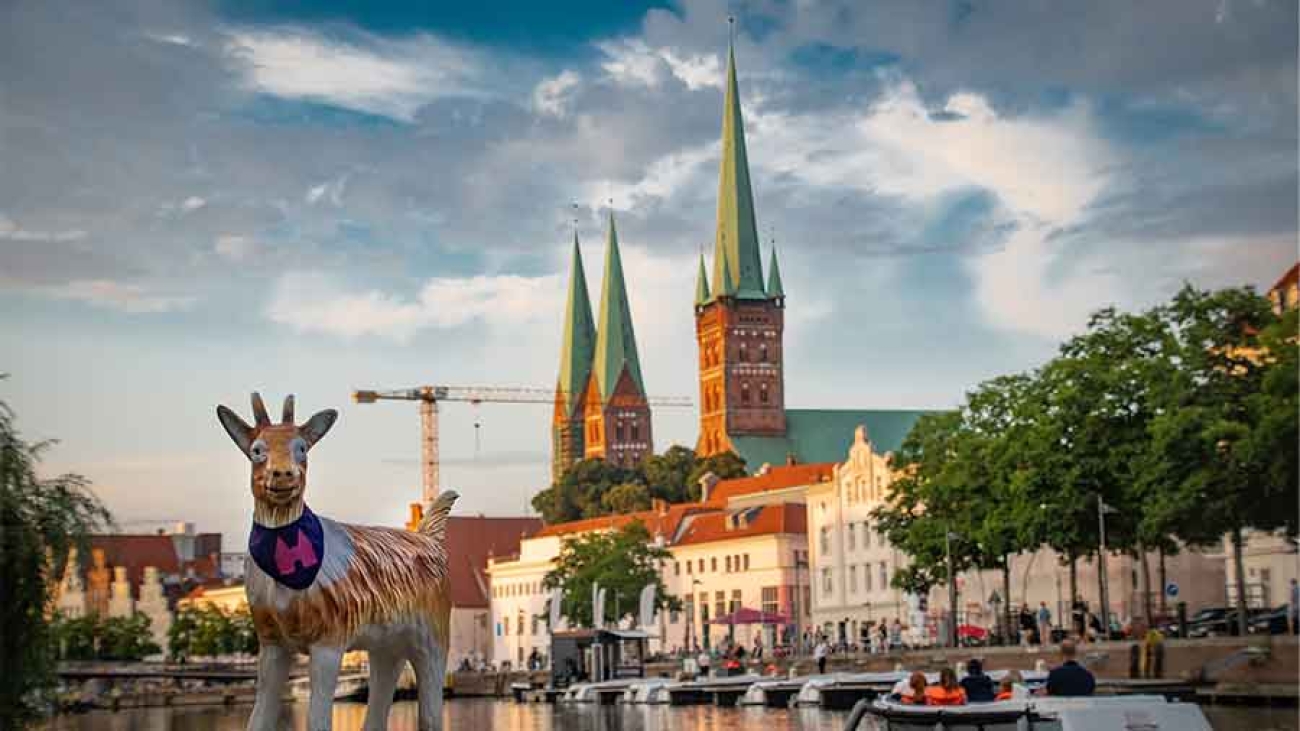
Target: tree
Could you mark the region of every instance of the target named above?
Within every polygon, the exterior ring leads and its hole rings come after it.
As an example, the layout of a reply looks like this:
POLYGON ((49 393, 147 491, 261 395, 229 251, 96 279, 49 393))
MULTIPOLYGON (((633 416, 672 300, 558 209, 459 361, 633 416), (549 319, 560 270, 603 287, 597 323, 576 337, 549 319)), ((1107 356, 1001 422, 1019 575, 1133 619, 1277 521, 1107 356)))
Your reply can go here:
POLYGON ((686 486, 689 493, 689 499, 695 501, 701 499, 701 488, 699 482, 706 473, 711 473, 720 479, 730 479, 743 477, 747 474, 745 461, 733 452, 728 451, 697 460, 688 477, 686 486))
POLYGON ((618 485, 612 488, 602 496, 602 506, 607 514, 625 514, 647 509, 651 506, 650 492, 644 484, 634 482, 618 485))
POLYGON ((696 455, 693 450, 679 445, 674 445, 661 455, 648 455, 641 461, 640 469, 649 488, 649 496, 672 503, 689 502, 692 498, 692 484, 689 478, 697 463, 696 455))
POLYGON ((1164 312, 1174 339, 1166 357, 1173 367, 1161 393, 1163 410, 1151 425, 1152 451, 1148 467, 1162 487, 1152 501, 1153 522, 1175 528, 1182 539, 1197 546, 1217 543, 1226 532, 1230 536, 1237 583, 1238 630, 1245 635, 1247 620, 1243 556, 1244 530, 1295 530, 1296 488, 1293 460, 1296 443, 1273 441, 1294 431, 1295 409, 1295 372, 1294 316, 1290 333, 1283 331, 1267 300, 1248 288, 1205 292, 1185 285, 1164 312), (1268 345, 1261 341, 1261 334, 1268 332, 1268 345))
POLYGON ((191 656, 212 656, 237 653, 254 654, 258 651, 258 644, 250 612, 245 604, 234 610, 225 610, 212 604, 203 604, 196 606, 186 606, 178 610, 169 631, 169 657, 183 662, 191 656))
POLYGON ((608 514, 602 502, 603 495, 616 485, 632 482, 644 483, 644 479, 635 468, 623 468, 599 458, 578 460, 568 469, 552 487, 539 493, 533 499, 532 504, 547 523, 558 523, 608 514))
POLYGON ((51 479, 41 479, 35 470, 42 453, 51 442, 28 443, 21 438, 15 427, 13 411, 0 401, 0 598, 0 658, 4 659, 6 671, 0 674, 0 728, 14 727, 36 712, 52 682, 54 655, 46 609, 51 598, 50 591, 61 578, 71 546, 86 547, 89 535, 112 525, 111 515, 89 489, 89 482, 77 475, 64 475, 51 479))
POLYGON ((668 595, 661 579, 660 564, 672 558, 669 551, 651 540, 651 536, 643 523, 636 521, 619 530, 584 534, 564 541, 555 568, 546 575, 543 583, 549 589, 561 587, 564 591, 561 612, 574 626, 592 626, 592 589, 595 584, 605 589, 608 597, 602 622, 618 622, 623 616, 636 611, 640 593, 646 585, 654 584, 656 593, 656 606, 660 608, 679 608, 679 600, 668 595))

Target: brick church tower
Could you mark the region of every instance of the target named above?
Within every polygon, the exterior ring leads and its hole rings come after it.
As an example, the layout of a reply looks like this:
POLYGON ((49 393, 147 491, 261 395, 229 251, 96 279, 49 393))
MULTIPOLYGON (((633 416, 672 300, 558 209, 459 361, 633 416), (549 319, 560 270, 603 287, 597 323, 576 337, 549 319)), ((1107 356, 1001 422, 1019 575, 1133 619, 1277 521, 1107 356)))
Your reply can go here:
POLYGON ((634 331, 623 273, 615 223, 611 211, 594 354, 582 407, 585 419, 584 454, 586 458, 599 457, 618 465, 631 466, 653 451, 650 410, 642 377, 634 331))
POLYGON ((768 282, 764 282, 735 69, 734 49, 729 49, 722 131, 722 150, 711 285, 701 256, 694 304, 699 358, 700 402, 700 429, 696 452, 703 457, 735 449, 732 437, 784 437, 787 430, 784 396, 783 348, 784 296, 776 256, 772 251, 768 282))
POLYGON ((552 479, 557 480, 573 463, 582 458, 585 452, 585 419, 584 398, 590 377, 596 337, 585 274, 575 231, 570 277, 565 314, 560 370, 557 380, 552 427, 552 479))

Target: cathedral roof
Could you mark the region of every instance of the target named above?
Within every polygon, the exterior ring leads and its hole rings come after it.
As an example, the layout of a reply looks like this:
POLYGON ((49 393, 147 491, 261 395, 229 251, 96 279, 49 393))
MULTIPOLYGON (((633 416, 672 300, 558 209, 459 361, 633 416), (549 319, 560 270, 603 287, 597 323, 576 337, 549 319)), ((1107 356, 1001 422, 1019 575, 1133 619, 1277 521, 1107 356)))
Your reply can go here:
POLYGON ((606 400, 613 394, 621 374, 625 369, 641 395, 645 395, 633 325, 622 268, 614 217, 610 212, 608 236, 593 367, 593 374, 599 387, 601 400, 606 400))
POLYGON ((695 305, 702 305, 707 303, 710 299, 710 295, 703 254, 701 253, 698 273, 695 300, 695 305))
POLYGON ((768 297, 775 298, 785 297, 775 248, 772 249, 769 270, 769 278, 767 288, 768 297))
POLYGON ((573 244, 570 279, 567 297, 557 390, 563 392, 565 415, 572 416, 578 404, 578 395, 583 392, 590 376, 596 337, 586 279, 576 232, 573 244))
POLYGON ((786 409, 786 429, 785 437, 730 436, 730 440, 736 452, 746 463, 746 470, 757 471, 763 464, 784 465, 792 454, 799 463, 842 462, 847 458, 857 425, 865 426, 876 451, 883 453, 897 450, 915 422, 926 411, 896 410, 828 410, 786 409))
POLYGON ((766 299, 764 287, 758 237, 735 67, 734 48, 729 48, 722 131, 722 154, 720 166, 714 258, 713 296, 729 295, 740 299, 766 299))

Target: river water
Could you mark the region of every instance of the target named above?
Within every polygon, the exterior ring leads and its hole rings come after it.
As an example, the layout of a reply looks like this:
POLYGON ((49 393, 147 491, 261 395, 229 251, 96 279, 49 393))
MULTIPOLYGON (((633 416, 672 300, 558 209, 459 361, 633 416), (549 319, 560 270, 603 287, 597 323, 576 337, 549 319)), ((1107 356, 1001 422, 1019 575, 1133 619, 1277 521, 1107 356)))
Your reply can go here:
MULTIPOLYGON (((840 731, 848 714, 811 708, 788 710, 761 708, 721 708, 710 706, 555 706, 486 699, 453 699, 444 704, 445 729, 546 731, 772 731, 776 729, 796 729, 802 731, 840 731)), ((110 712, 103 711, 58 717, 44 728, 48 731, 243 731, 252 706, 227 707, 157 708, 110 712)), ((1205 709, 1216 731, 1299 731, 1296 709, 1213 707, 1205 709)), ((334 728, 341 731, 360 728, 364 716, 365 704, 343 702, 334 706, 334 728)), ((388 726, 393 731, 416 731, 417 708, 414 702, 395 703, 388 726)), ((305 730, 305 706, 298 703, 290 707, 285 729, 305 730)))

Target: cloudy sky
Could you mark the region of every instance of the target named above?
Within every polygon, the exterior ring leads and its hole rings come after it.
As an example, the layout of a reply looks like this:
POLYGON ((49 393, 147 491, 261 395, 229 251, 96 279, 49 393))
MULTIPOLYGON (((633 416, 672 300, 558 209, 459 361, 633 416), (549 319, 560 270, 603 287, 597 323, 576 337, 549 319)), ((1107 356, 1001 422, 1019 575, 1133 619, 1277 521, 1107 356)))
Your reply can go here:
MULTIPOLYGON (((661 7, 590 1, 563 8, 547 3, 212 2, 16 0, 0 9, 0 372, 0 398, 15 408, 28 438, 60 438, 44 468, 87 474, 128 529, 152 519, 189 519, 240 544, 251 514, 246 465, 212 416, 218 401, 248 413, 247 392, 297 393, 300 412, 339 407, 341 421, 314 452, 309 500, 318 511, 362 522, 398 523, 418 489, 418 419, 414 404, 351 405, 349 389, 443 383, 547 386, 555 382, 568 239, 576 216, 593 295, 599 294, 603 210, 614 201, 647 387, 653 394, 694 396, 693 279, 696 254, 712 235, 728 14, 735 14, 738 67, 761 232, 779 248, 787 295, 787 403, 807 407, 951 407, 980 379, 1037 365, 1098 306, 1151 304, 1181 284, 1268 286, 1297 256, 1297 10, 1295 0, 1173 0, 1140 2, 680 2, 661 7)), ((547 478, 549 408, 447 404, 443 410, 444 483, 462 492, 459 513, 517 514, 547 478)), ((656 447, 694 442, 693 411, 656 413, 656 447)))

